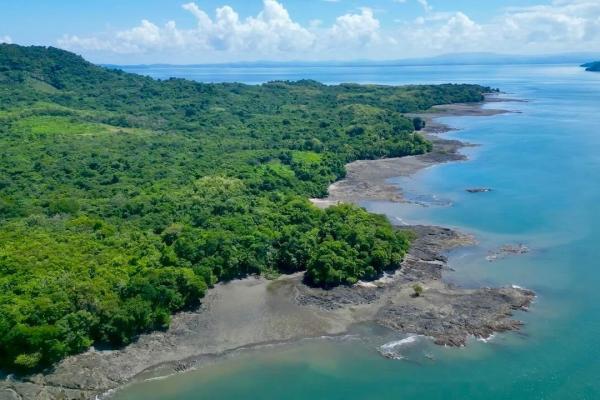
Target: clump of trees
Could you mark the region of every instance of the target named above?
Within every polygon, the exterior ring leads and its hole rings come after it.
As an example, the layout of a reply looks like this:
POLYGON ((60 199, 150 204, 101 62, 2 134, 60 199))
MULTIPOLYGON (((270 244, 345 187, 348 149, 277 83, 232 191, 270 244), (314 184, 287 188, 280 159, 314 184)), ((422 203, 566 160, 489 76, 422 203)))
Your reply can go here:
POLYGON ((307 263, 306 281, 311 284, 323 287, 333 287, 342 284, 353 284, 360 280, 374 280, 384 272, 398 268, 409 246, 409 238, 405 232, 395 231, 383 216, 371 214, 361 209, 348 205, 341 205, 327 209, 321 218, 321 222, 316 233, 318 246, 312 251, 307 263))
POLYGON ((355 159, 411 155, 428 151, 431 145, 415 131, 414 122, 401 114, 423 110, 437 104, 480 100, 488 88, 472 85, 411 86, 406 87, 346 85, 328 86, 312 81, 274 82, 256 86, 237 84, 205 84, 179 79, 161 81, 96 66, 71 53, 52 48, 0 45, 0 308, 0 369, 24 372, 37 370, 97 343, 119 346, 130 342, 140 333, 168 327, 171 313, 196 306, 208 288, 216 282, 261 273, 306 271, 306 283, 327 288, 377 278, 384 270, 397 268, 410 243, 406 234, 394 231, 386 219, 347 204, 319 211, 306 198, 325 195, 329 184, 345 175, 344 164, 355 159))
POLYGON ((426 124, 426 122, 423 118, 419 117, 414 117, 412 120, 415 131, 420 131, 425 128, 426 124))

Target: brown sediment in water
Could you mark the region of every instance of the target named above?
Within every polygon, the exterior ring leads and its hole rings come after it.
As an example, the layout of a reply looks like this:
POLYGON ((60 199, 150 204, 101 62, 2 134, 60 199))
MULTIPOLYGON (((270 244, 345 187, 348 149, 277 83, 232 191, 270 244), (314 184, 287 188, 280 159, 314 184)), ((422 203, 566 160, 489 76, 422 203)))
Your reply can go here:
MULTIPOLYGON (((323 290, 304 286, 301 274, 287 275, 271 281, 259 276, 219 284, 209 291, 198 310, 176 314, 168 331, 141 335, 136 342, 122 349, 109 351, 94 350, 64 359, 51 371, 17 380, 0 381, 0 399, 90 399, 136 380, 184 371, 227 356, 243 348, 250 348, 272 343, 282 343, 326 335, 342 335, 356 323, 371 321, 399 332, 430 336, 437 344, 463 346, 469 336, 487 337, 496 332, 518 329, 522 323, 511 318, 514 310, 526 310, 534 296, 533 292, 521 288, 465 289, 449 285, 442 280, 442 272, 448 268, 445 253, 452 248, 474 244, 474 238, 447 228, 424 226, 400 227, 411 230, 415 237, 410 250, 398 271, 389 277, 373 283, 323 290), (425 291, 415 298, 413 286, 418 283, 425 291)), ((427 114, 427 136, 434 142, 434 150, 426 155, 349 163, 347 178, 332 185, 329 197, 316 203, 326 205, 341 201, 356 203, 365 200, 403 201, 397 187, 385 183, 388 178, 408 175, 433 164, 465 159, 458 150, 465 145, 458 141, 442 139, 436 135, 451 129, 435 121, 437 117, 471 115, 475 116, 494 115, 505 111, 484 109, 481 104, 439 106, 427 114)))

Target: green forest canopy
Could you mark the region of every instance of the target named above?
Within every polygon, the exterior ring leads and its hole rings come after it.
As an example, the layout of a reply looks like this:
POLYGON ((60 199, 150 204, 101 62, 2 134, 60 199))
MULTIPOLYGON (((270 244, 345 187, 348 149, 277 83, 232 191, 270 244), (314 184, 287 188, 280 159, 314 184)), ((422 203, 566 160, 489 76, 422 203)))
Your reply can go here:
POLYGON ((396 232, 385 218, 346 204, 319 211, 307 199, 325 195, 329 184, 345 175, 344 166, 348 161, 420 154, 432 147, 415 129, 414 122, 401 114, 426 110, 436 104, 480 101, 489 88, 473 85, 407 86, 401 87, 347 84, 328 86, 312 81, 272 82, 256 86, 240 84, 206 84, 180 79, 161 81, 96 66, 71 53, 53 48, 0 45, 0 324, 0 369, 25 372, 48 366, 66 356, 83 351, 93 344, 124 345, 141 332, 168 327, 171 313, 197 305, 207 288, 217 282, 254 274, 276 274, 306 270, 306 283, 327 288, 377 278, 383 271, 397 268, 410 243, 405 233, 396 232))

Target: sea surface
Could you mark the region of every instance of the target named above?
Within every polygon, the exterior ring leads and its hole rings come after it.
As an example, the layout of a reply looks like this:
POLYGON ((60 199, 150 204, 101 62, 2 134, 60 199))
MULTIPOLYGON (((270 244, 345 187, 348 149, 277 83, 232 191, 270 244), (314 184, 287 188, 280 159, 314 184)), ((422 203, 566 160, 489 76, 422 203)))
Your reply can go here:
POLYGON ((411 177, 394 180, 403 186, 408 197, 418 199, 420 204, 364 203, 369 210, 386 214, 397 223, 425 223, 454 227, 476 235, 480 245, 454 251, 449 260, 455 271, 446 273, 446 280, 469 287, 515 285, 534 289, 538 295, 529 312, 515 315, 526 323, 521 332, 498 334, 486 342, 473 339, 464 349, 433 346, 428 339, 397 334, 370 326, 361 326, 345 338, 305 340, 296 344, 250 350, 192 371, 160 379, 136 383, 116 393, 115 400, 270 399, 396 399, 512 399, 600 399, 600 76, 571 65, 521 65, 515 66, 360 67, 184 68, 124 68, 128 71, 164 78, 174 76, 209 82, 242 82, 255 84, 271 80, 313 79, 327 83, 351 82, 393 84, 462 82, 477 83, 499 88, 509 97, 527 102, 489 103, 488 107, 510 109, 513 113, 489 117, 453 117, 443 121, 459 129, 446 135, 480 145, 464 149, 470 161, 433 166, 411 177), (521 255, 508 255, 490 263, 486 257, 505 244, 526 245, 531 252, 521 255), (473 187, 490 187, 493 192, 472 194, 464 190, 473 187), (398 359, 383 358, 379 351, 390 352, 398 359))

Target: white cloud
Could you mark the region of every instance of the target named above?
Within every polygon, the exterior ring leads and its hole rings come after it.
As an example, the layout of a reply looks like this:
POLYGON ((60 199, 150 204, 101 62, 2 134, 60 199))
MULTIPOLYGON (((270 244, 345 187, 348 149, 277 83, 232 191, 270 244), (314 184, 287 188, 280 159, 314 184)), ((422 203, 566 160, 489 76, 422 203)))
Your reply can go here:
POLYGON ((11 44, 13 42, 11 37, 7 35, 3 36, 0 36, 0 43, 4 43, 11 44))
MULTIPOLYGON (((416 2, 420 4, 420 5, 424 10, 426 12, 431 12, 433 9, 433 7, 429 4, 427 0, 416 0, 416 2)), ((395 3, 403 4, 407 3, 407 0, 391 0, 395 3)))
POLYGON ((407 25, 399 32, 399 36, 404 38, 412 47, 412 51, 418 53, 418 49, 425 49, 432 50, 436 53, 440 53, 461 52, 475 50, 478 45, 485 35, 484 27, 478 24, 462 12, 456 12, 454 13, 438 13, 418 18, 411 24, 407 25))
POLYGON ((547 4, 525 7, 508 8, 499 15, 484 23, 475 21, 464 12, 442 13, 431 12, 410 22, 404 24, 393 34, 399 43, 404 43, 406 51, 411 54, 422 55, 437 53, 484 51, 512 53, 532 53, 582 51, 600 51, 600 0, 556 0, 547 4))
POLYGON ((550 50, 563 48, 574 50, 597 49, 600 42, 600 2, 596 0, 557 0, 548 5, 508 9, 506 13, 498 18, 493 25, 501 29, 503 42, 522 43, 529 47, 534 46, 543 46, 550 50))
POLYGON ((433 7, 429 4, 427 0, 417 0, 417 1, 423 8, 425 12, 431 12, 433 9, 433 7))
POLYGON ((316 29, 322 26, 323 25, 323 21, 319 19, 313 19, 309 21, 309 28, 316 29))
MULTIPOLYGON (((59 46, 72 50, 105 55, 115 54, 153 61, 168 61, 207 62, 226 60, 276 59, 308 59, 399 58, 452 52, 485 51, 516 53, 575 51, 600 51, 600 0, 540 0, 540 5, 508 8, 487 21, 477 21, 463 11, 441 12, 434 10, 427 0, 414 0, 423 6, 424 15, 413 20, 390 12, 376 15, 371 8, 364 8, 338 16, 329 26, 319 19, 313 19, 303 25, 293 19, 285 7, 278 0, 263 0, 262 10, 256 15, 243 18, 229 5, 217 8, 211 16, 194 2, 181 5, 196 21, 192 28, 181 28, 172 20, 161 26, 149 20, 142 20, 138 26, 93 36, 65 35, 58 41, 59 46), (398 23, 394 26, 384 28, 379 18, 387 18, 398 23)), ((393 0, 400 3, 408 0, 393 0)))
POLYGON ((336 47, 340 46, 347 47, 362 47, 378 41, 379 37, 380 23, 374 16, 373 11, 369 8, 362 8, 360 14, 346 14, 337 18, 334 25, 330 28, 327 34, 328 38, 327 42, 330 47, 336 47))
POLYGON ((142 20, 141 24, 133 28, 115 33, 103 39, 94 37, 84 38, 68 35, 59 40, 59 45, 68 49, 109 50, 119 53, 144 53, 163 50, 181 49, 235 52, 250 52, 254 54, 275 55, 286 52, 307 50, 314 44, 315 36, 310 30, 293 21, 285 8, 275 0, 263 0, 263 10, 256 16, 242 19, 230 5, 217 8, 213 19, 195 3, 188 3, 181 6, 196 18, 196 27, 192 29, 179 29, 173 20, 161 27, 147 20, 142 20))

